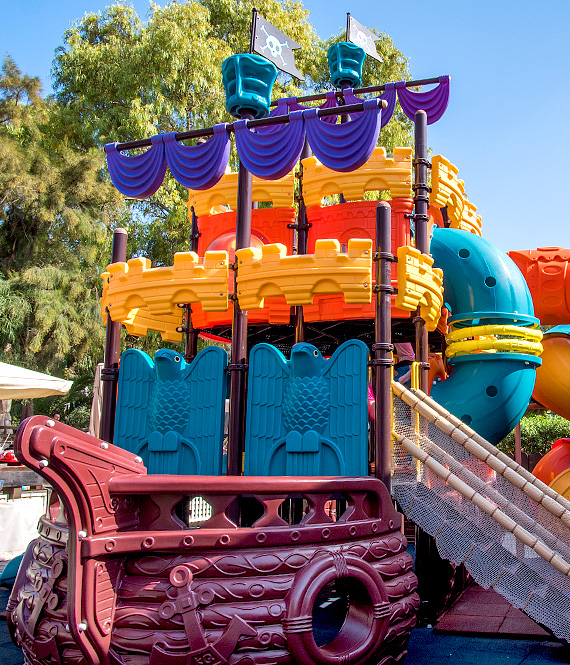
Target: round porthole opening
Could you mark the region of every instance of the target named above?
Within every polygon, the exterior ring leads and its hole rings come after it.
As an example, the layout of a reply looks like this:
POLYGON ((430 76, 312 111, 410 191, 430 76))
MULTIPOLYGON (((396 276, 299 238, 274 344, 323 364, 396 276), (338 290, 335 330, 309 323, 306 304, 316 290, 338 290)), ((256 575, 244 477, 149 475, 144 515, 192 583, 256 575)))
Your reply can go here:
POLYGON ((485 285, 490 288, 495 286, 496 284, 496 280, 494 277, 490 276, 485 279, 485 285))
POLYGON ((498 393, 498 389, 495 385, 491 385, 486 388, 486 394, 490 397, 495 397, 498 393))
POLYGON ((312 615, 312 623, 313 637, 317 646, 331 654, 340 654, 358 647, 368 636, 370 632, 373 613, 373 606, 369 595, 364 585, 357 579, 350 577, 332 580, 322 587, 314 601, 312 615))
POLYGON ((470 425, 472 421, 472 417, 467 414, 463 415, 462 415, 460 419, 467 425, 470 425))
POLYGON ((463 248, 458 251, 458 255, 462 258, 468 258, 470 255, 469 249, 463 248))

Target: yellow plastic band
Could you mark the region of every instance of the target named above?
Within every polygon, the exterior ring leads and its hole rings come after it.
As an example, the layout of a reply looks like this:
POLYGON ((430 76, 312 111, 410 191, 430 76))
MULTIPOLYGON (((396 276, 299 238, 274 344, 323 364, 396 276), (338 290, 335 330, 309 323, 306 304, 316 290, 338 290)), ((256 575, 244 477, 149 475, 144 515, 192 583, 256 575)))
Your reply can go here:
POLYGON ((446 356, 449 358, 460 355, 464 355, 472 353, 476 351, 497 351, 517 353, 525 353, 538 356, 542 354, 543 348, 541 342, 535 342, 522 339, 500 339, 485 338, 481 339, 456 342, 448 346, 446 350, 446 356))
POLYGON ((522 327, 511 325, 496 325, 487 325, 455 329, 446 336, 446 340, 448 344, 460 340, 464 340, 468 338, 491 335, 496 336, 500 335, 505 336, 521 337, 528 340, 535 341, 541 341, 543 336, 542 331, 537 328, 522 327))

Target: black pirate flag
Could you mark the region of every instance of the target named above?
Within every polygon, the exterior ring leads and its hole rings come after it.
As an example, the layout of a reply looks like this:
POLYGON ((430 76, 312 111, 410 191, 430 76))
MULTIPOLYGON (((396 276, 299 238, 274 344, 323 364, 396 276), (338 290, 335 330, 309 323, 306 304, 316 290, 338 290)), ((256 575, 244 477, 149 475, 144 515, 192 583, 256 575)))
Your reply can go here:
POLYGON ((370 56, 381 62, 383 62, 382 58, 378 55, 375 44, 380 39, 375 34, 348 14, 347 17, 347 41, 351 42, 359 46, 370 56))
POLYGON ((270 61, 283 71, 303 81, 304 77, 295 66, 294 55, 293 51, 302 47, 261 16, 255 12, 253 19, 253 28, 254 34, 252 48, 253 51, 261 55, 270 61))

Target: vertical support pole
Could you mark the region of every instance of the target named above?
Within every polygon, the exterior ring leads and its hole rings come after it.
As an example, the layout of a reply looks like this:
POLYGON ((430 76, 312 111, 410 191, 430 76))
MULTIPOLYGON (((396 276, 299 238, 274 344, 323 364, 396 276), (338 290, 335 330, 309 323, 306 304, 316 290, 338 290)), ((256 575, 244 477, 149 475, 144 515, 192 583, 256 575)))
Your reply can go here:
MULTIPOLYGON (((104 366, 101 373, 101 378, 103 382, 103 390, 102 409, 100 427, 100 438, 112 444, 113 440, 116 405, 116 396, 118 380, 121 334, 121 322, 113 322, 110 315, 107 311, 106 342, 104 356, 104 366)), ((122 228, 116 228, 113 235, 112 254, 111 263, 126 262, 127 238, 127 231, 122 228)))
POLYGON ((522 460, 522 449, 521 432, 520 421, 515 428, 515 462, 521 466, 522 460))
MULTIPOLYGON (((299 207, 296 227, 297 239, 297 254, 306 254, 308 246, 308 231, 311 225, 307 221, 307 217, 306 208, 303 197, 303 169, 302 160, 311 156, 311 149, 306 136, 304 144, 301 154, 301 164, 299 178, 300 185, 299 194, 299 207)), ((306 329, 304 320, 303 307, 297 305, 294 309, 295 333, 295 343, 306 341, 306 329)))
MULTIPOLYGON (((428 226, 429 216, 428 212, 429 206, 427 175, 428 166, 427 139, 427 113, 420 109, 415 115, 414 121, 415 129, 415 150, 414 165, 415 169, 414 188, 414 212, 416 248, 424 254, 428 254, 429 245, 428 226)), ((429 385, 428 377, 429 371, 428 356, 429 352, 428 335, 425 322, 421 317, 418 309, 414 318, 416 334, 416 359, 420 364, 421 390, 427 394, 429 385)))
MULTIPOLYGON (((199 330, 193 327, 192 318, 192 308, 190 303, 181 306, 185 310, 184 325, 179 330, 184 333, 184 358, 187 363, 191 363, 198 353, 198 344, 199 330)), ((191 238, 190 251, 198 253, 198 243, 200 235, 198 228, 198 218, 192 206, 191 211, 191 238)))
MULTIPOLYGON (((227 475, 241 475, 245 433, 246 400, 247 336, 248 314, 240 309, 237 299, 237 259, 234 257, 234 286, 233 313, 230 376, 230 396, 228 434, 227 475)), ((240 162, 238 178, 238 192, 236 218, 236 250, 249 246, 251 235, 252 183, 252 174, 240 162)), ((245 110, 241 115, 242 119, 251 120, 255 116, 245 110)))
POLYGON ((391 265, 394 258, 391 251, 391 209, 388 202, 380 201, 376 208, 376 250, 375 254, 376 272, 375 341, 373 348, 374 356, 372 363, 374 370, 375 414, 374 445, 375 451, 375 476, 383 482, 389 491, 391 491, 391 439, 392 417, 391 382, 392 351, 391 334, 391 296, 393 289, 391 282, 391 265))

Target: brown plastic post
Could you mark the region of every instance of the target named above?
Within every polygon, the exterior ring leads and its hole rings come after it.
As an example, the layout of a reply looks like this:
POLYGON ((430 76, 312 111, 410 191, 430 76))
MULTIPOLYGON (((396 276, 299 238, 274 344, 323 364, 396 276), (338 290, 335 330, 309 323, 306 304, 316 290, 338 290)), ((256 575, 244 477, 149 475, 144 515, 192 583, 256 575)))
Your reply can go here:
MULTIPOLYGON (((245 433, 246 395, 247 339, 248 314, 240 309, 236 296, 233 300, 233 311, 232 334, 230 374, 230 398, 228 432, 227 475, 242 475, 243 446, 245 433)), ((252 174, 240 162, 238 178, 238 192, 236 218, 236 237, 235 250, 249 246, 251 233, 252 185, 252 174)), ((254 117, 252 112, 242 111, 241 118, 248 120, 254 117)), ((235 264, 234 295, 237 295, 237 268, 235 264)))
MULTIPOLYGON (((104 366, 101 373, 101 378, 103 382, 103 394, 100 430, 100 439, 112 443, 114 431, 115 415, 120 353, 121 331, 121 323, 112 321, 111 316, 107 312, 106 341, 104 359, 104 366)), ((112 254, 111 263, 126 262, 127 238, 127 231, 122 228, 116 228, 113 235, 112 254)))
MULTIPOLYGON (((427 113, 420 109, 415 115, 414 121, 415 127, 415 150, 414 165, 415 169, 414 190, 414 204, 415 236, 416 248, 424 254, 429 254, 429 237, 428 233, 429 209, 429 200, 427 178, 428 164, 427 141, 427 113)), ((420 389, 427 394, 429 387, 429 367, 428 360, 429 352, 428 335, 425 323, 418 308, 414 321, 416 333, 416 360, 420 362, 420 389)))
POLYGON ((391 266, 393 259, 391 251, 391 209, 388 202, 380 201, 376 209, 376 275, 375 342, 373 346, 374 356, 372 362, 374 369, 375 415, 374 441, 375 455, 375 476, 382 481, 390 493, 391 490, 391 425, 392 417, 391 384, 392 349, 391 336, 391 296, 393 289, 391 282, 391 266))
MULTIPOLYGON (((306 207, 303 198, 303 169, 302 160, 308 158, 312 152, 306 137, 300 158, 301 162, 299 177, 299 207, 296 226, 297 244, 297 254, 307 254, 308 232, 310 225, 307 221, 306 207)), ((306 341, 306 331, 304 319, 303 306, 296 306, 294 309, 295 331, 295 343, 306 341)))

